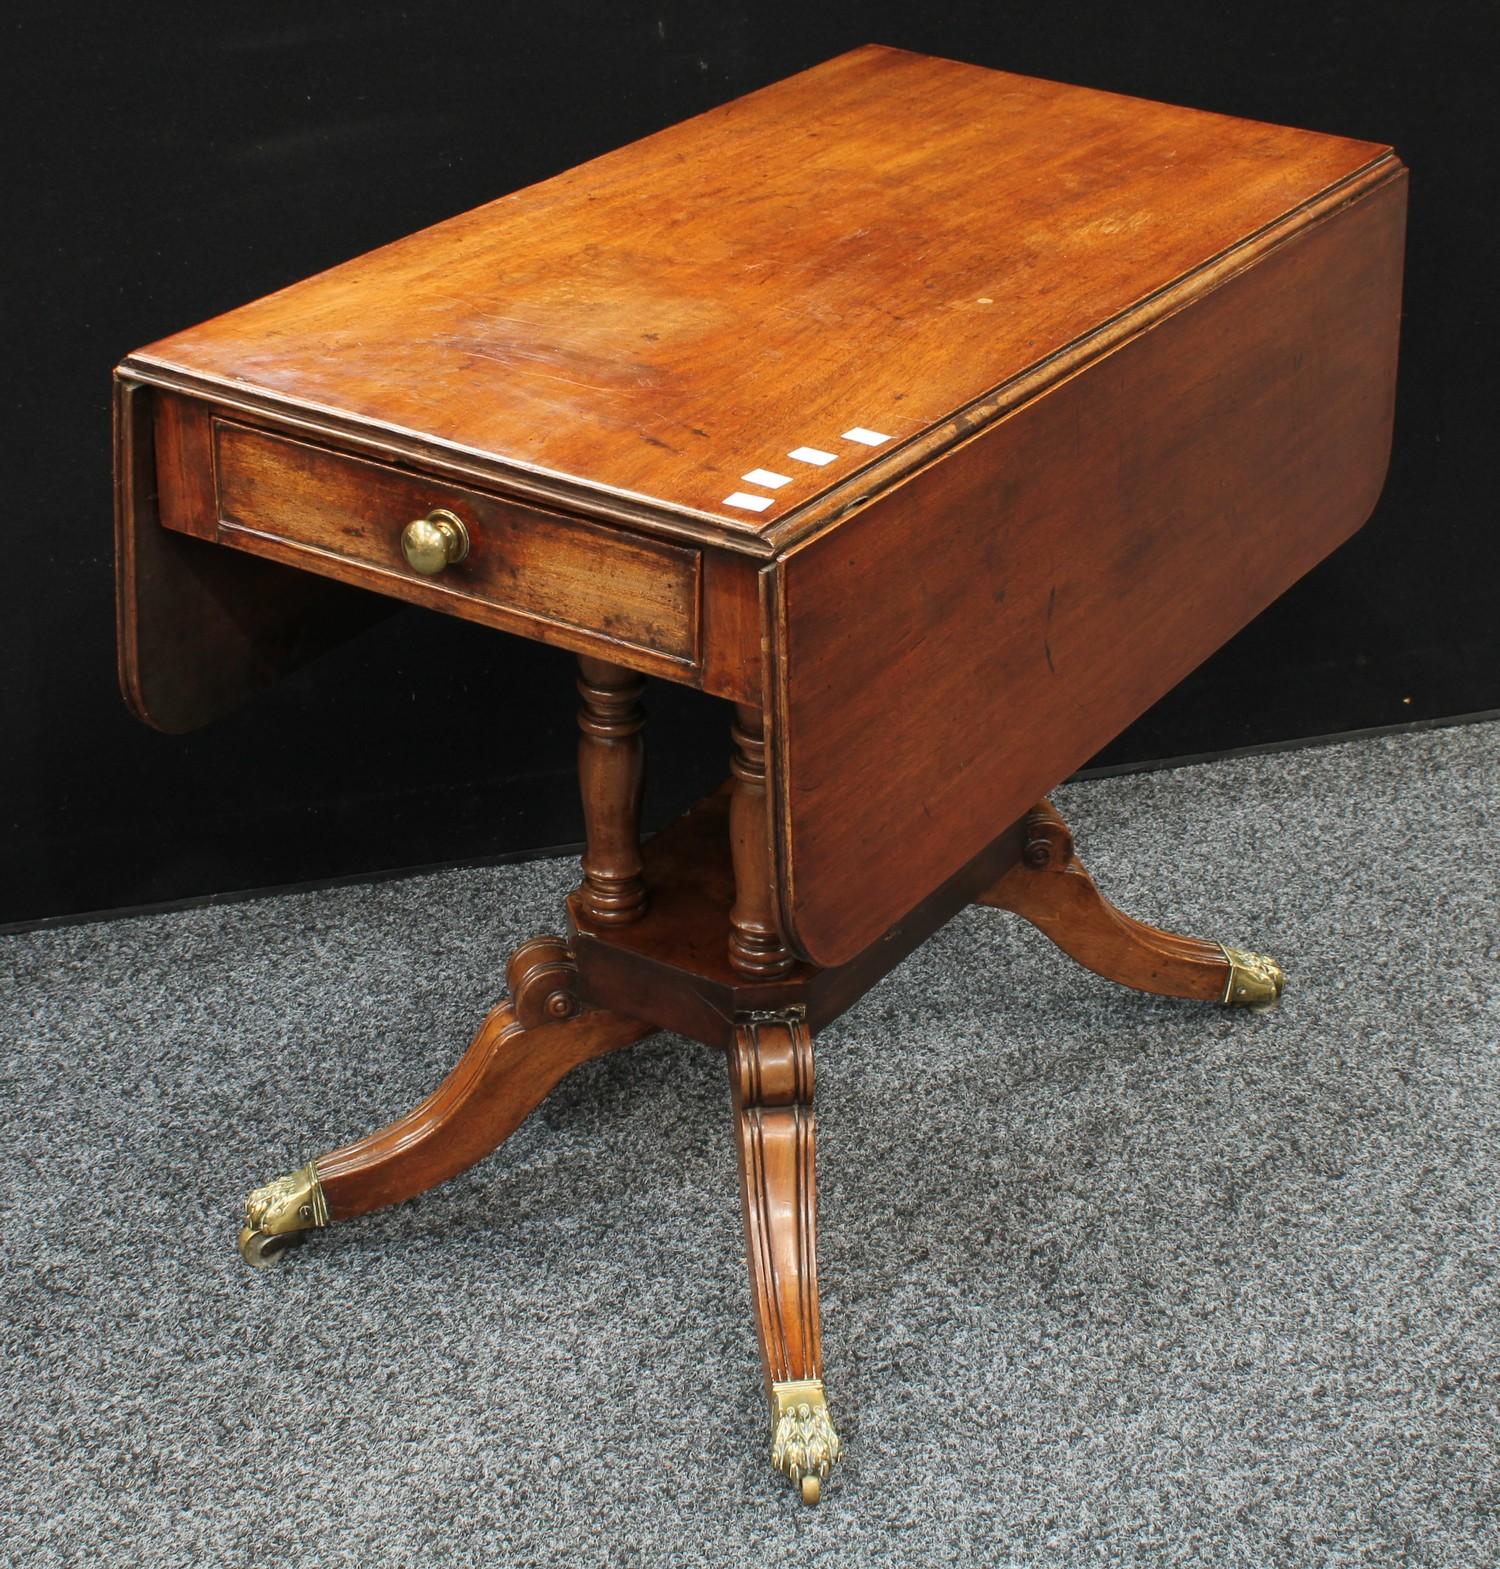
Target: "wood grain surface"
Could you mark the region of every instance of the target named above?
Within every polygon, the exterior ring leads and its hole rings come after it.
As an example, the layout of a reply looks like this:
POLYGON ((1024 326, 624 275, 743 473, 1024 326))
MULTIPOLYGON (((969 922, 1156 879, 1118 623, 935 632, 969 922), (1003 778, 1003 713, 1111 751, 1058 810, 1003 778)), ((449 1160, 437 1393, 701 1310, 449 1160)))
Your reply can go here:
POLYGON ((1383 148, 868 46, 166 339, 130 358, 133 372, 272 411, 296 424, 373 436, 418 457, 474 464, 582 512, 702 528, 755 549, 822 518, 876 481, 886 486, 927 456, 934 433, 960 434, 1002 410, 995 391, 1046 365, 1061 370, 1126 316, 1387 157, 1383 148), (736 492, 757 497, 760 511, 728 504, 736 492), (829 455, 825 464, 790 457, 804 447, 829 455), (886 439, 871 446, 846 434, 862 429, 886 439), (764 469, 785 485, 745 478, 764 469))
POLYGON ((269 555, 277 546, 307 549, 306 566, 442 609, 446 600, 483 602, 469 607, 471 616, 567 646, 579 646, 567 633, 588 633, 684 665, 697 665, 700 551, 528 507, 228 422, 215 422, 213 443, 220 541, 269 555), (436 576, 425 577, 407 566, 400 543, 403 528, 438 506, 462 517, 469 534, 468 555, 436 576))
POLYGON ((794 549, 772 570, 775 695, 771 737, 782 927, 800 955, 825 967, 847 962, 1157 699, 1366 520, 1383 484, 1391 437, 1404 232, 1405 178, 1399 169, 1369 194, 1315 223, 1163 322, 1049 390, 852 517, 794 549))

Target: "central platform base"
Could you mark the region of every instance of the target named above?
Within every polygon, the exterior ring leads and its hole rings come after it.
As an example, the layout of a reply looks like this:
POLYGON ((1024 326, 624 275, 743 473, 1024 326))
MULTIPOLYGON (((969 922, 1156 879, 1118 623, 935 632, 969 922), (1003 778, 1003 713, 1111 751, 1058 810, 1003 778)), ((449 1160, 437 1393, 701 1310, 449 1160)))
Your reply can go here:
POLYGON ((750 979, 735 968, 727 944, 737 888, 728 832, 732 790, 728 783, 643 846, 644 880, 652 892, 649 917, 629 925, 604 925, 591 918, 583 889, 569 896, 567 907, 570 943, 578 968, 580 993, 590 1004, 631 1014, 709 1045, 729 1047, 741 1016, 797 1008, 814 1031, 833 1021, 963 907, 975 902, 1023 854, 1025 823, 1012 824, 979 856, 851 963, 827 970, 796 961, 781 976, 764 980, 750 979))

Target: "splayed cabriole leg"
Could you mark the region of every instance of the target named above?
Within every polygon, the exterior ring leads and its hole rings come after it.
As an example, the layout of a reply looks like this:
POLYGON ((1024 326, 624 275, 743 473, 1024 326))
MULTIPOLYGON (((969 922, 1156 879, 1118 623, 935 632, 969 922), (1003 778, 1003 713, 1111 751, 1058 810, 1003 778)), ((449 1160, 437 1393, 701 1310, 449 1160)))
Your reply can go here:
POLYGON ((813 1050, 806 1023, 798 1012, 743 1018, 729 1052, 729 1070, 738 1148, 751 1291, 772 1415, 772 1464, 798 1486, 805 1502, 816 1503, 840 1450, 823 1391, 816 1253, 815 1123, 813 1109, 813 1050))
POLYGON ((1107 979, 1150 993, 1243 1006, 1271 1006, 1279 999, 1285 981, 1281 969, 1269 957, 1216 943, 1168 933, 1124 914, 1099 892, 1075 851, 1070 830, 1050 802, 1043 801, 1027 817, 1023 857, 975 902, 1011 911, 1029 921, 1078 963, 1107 979))
POLYGON ((389 1126, 326 1155, 250 1194, 239 1240, 241 1254, 251 1265, 266 1265, 309 1230, 407 1200, 455 1176, 498 1147, 569 1071, 586 1061, 629 1044, 651 1032, 652 1025, 614 1013, 586 1007, 579 1001, 572 955, 558 938, 529 941, 514 952, 507 968, 509 996, 490 1012, 458 1064, 431 1096, 389 1126))

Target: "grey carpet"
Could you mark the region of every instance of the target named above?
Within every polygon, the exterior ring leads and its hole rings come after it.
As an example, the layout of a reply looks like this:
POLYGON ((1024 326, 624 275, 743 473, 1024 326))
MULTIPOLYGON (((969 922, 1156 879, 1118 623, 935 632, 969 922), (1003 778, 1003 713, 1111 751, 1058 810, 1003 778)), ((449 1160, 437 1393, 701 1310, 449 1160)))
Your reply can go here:
POLYGON ((494 992, 496 959, 519 938, 553 928, 569 864, 461 871, 4 939, 1 1248, 0 1562, 21 1565, 739 1565, 1492 1565, 1500 1561, 1497 1316, 1499 727, 1489 724, 1077 785, 1058 794, 1100 883, 1137 914, 1277 953, 1293 978, 1282 1010, 1264 1017, 1133 995, 1076 969, 1012 916, 973 910, 952 923, 820 1039, 821 1262, 828 1383, 847 1454, 820 1510, 807 1512, 769 1468, 720 1058, 664 1036, 579 1070, 489 1162, 421 1201, 329 1232, 263 1275, 239 1265, 232 1237, 245 1188, 405 1109, 442 1075, 494 992))

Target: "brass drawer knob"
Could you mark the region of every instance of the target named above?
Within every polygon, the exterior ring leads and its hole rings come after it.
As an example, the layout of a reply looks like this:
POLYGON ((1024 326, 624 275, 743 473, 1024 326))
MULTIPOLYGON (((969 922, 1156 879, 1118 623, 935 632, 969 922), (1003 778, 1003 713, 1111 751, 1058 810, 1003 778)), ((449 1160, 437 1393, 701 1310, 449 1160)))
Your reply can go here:
POLYGON ((414 571, 427 575, 436 575, 448 566, 463 561, 469 552, 469 533, 464 523, 454 512, 439 508, 430 512, 423 518, 408 523, 402 531, 400 542, 404 559, 414 571))

